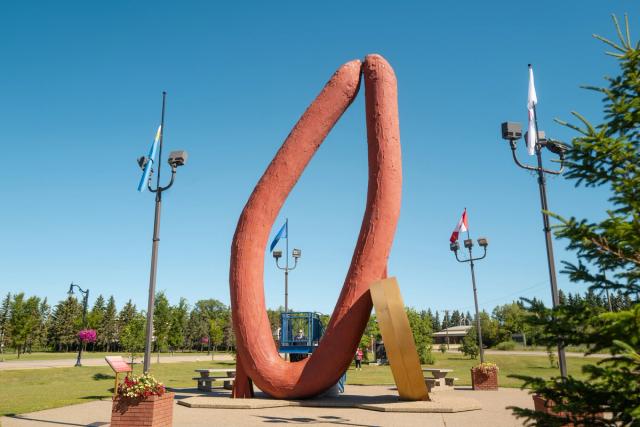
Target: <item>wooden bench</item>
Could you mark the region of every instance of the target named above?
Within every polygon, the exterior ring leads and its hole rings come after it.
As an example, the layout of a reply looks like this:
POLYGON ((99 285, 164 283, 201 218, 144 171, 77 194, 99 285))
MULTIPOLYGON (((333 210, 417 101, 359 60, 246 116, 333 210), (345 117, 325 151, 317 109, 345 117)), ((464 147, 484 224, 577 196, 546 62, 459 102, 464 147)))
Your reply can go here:
POLYGON ((192 379, 197 381, 197 389, 203 391, 212 391, 213 383, 222 382, 222 387, 229 390, 232 388, 232 384, 235 380, 235 369, 197 369, 195 371, 200 373, 200 377, 195 377, 192 379))

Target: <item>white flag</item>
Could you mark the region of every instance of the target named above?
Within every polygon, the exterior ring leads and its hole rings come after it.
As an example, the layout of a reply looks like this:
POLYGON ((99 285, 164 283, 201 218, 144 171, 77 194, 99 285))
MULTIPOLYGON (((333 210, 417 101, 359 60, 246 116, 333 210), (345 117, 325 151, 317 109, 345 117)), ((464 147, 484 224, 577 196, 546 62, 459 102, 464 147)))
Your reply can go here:
POLYGON ((538 104, 534 81, 533 71, 531 65, 529 65, 529 77, 528 98, 527 105, 529 122, 528 123, 528 132, 527 147, 529 155, 535 154, 535 147, 537 140, 537 131, 535 122, 536 120, 534 107, 538 104))

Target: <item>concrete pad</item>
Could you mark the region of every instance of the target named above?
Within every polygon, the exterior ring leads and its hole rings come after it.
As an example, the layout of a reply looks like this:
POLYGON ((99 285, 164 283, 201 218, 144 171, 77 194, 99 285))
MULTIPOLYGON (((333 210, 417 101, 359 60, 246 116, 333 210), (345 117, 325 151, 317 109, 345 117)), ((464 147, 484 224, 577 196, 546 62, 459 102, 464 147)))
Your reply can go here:
POLYGON ((206 394, 182 391, 176 398, 179 405, 191 408, 227 409, 257 409, 283 407, 334 408, 353 408, 385 412, 426 413, 450 413, 479 410, 483 407, 478 400, 451 393, 431 393, 431 401, 401 401, 393 389, 384 387, 358 386, 347 386, 348 393, 335 397, 324 397, 301 400, 282 400, 274 399, 258 390, 254 399, 230 399, 230 393, 221 390, 206 394), (380 394, 370 394, 377 392, 380 394))
MULTIPOLYGON (((354 408, 307 407, 297 406, 275 407, 250 410, 238 409, 213 410, 204 408, 191 408, 177 404, 174 407, 174 426, 184 426, 203 427, 212 425, 254 427, 276 424, 326 426, 390 427, 409 426, 432 427, 515 427, 523 425, 523 421, 516 419, 506 407, 512 405, 533 409, 533 401, 527 391, 501 388, 496 392, 473 391, 468 388, 456 388, 451 394, 456 397, 477 399, 482 405, 482 410, 447 413, 414 413, 374 411, 354 408)), ((0 418, 1 427, 18 427, 105 426, 109 424, 111 405, 111 399, 96 401, 8 417, 0 418)), ((346 389, 347 395, 376 396, 394 395, 390 386, 355 386, 347 385, 346 389)), ((197 396, 195 390, 176 390, 176 401, 197 396)), ((445 398, 445 393, 439 393, 438 397, 445 398)))
POLYGON ((359 404, 355 406, 357 408, 385 412, 429 413, 451 413, 481 410, 482 406, 478 400, 450 395, 442 395, 438 396, 434 393, 430 393, 431 401, 401 401, 382 403, 371 403, 359 404))

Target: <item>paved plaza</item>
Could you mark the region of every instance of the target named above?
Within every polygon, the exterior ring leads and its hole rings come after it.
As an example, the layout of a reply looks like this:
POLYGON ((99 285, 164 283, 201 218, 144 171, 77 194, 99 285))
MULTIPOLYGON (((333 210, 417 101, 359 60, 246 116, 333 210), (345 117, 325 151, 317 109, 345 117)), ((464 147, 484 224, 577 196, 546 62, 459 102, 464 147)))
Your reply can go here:
MULTIPOLYGON (((528 392, 517 389, 502 388, 498 391, 473 391, 469 388, 459 387, 454 390, 439 392, 434 396, 441 399, 452 398, 470 399, 479 402, 482 409, 455 413, 418 413, 386 412, 350 408, 289 406, 251 409, 225 409, 189 408, 176 403, 182 399, 193 398, 193 394, 177 392, 174 408, 174 426, 202 426, 213 425, 236 426, 264 426, 276 424, 326 426, 353 426, 362 427, 385 426, 448 426, 498 427, 503 426, 521 426, 522 422, 514 418, 506 407, 512 405, 532 408, 532 400, 528 392)), ((111 401, 107 399, 77 405, 1 418, 2 427, 44 426, 109 426, 111 401)), ((346 386, 345 395, 354 395, 383 396, 394 392, 391 386, 346 386)))

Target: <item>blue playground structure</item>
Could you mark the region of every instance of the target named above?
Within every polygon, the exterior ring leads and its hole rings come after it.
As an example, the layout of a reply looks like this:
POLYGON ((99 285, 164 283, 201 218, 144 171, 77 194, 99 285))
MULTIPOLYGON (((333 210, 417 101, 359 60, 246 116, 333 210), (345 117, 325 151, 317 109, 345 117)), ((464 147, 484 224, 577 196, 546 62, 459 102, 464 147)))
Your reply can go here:
POLYGON ((324 328, 321 322, 319 313, 309 312, 290 312, 281 314, 281 326, 279 344, 279 353, 302 354, 308 354, 313 352, 318 345, 321 338, 324 332, 324 328), (298 333, 302 330, 302 334, 298 333))

